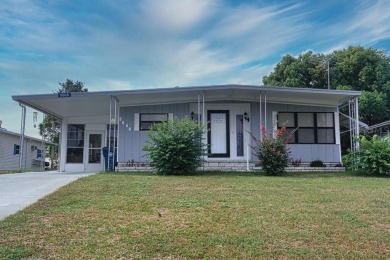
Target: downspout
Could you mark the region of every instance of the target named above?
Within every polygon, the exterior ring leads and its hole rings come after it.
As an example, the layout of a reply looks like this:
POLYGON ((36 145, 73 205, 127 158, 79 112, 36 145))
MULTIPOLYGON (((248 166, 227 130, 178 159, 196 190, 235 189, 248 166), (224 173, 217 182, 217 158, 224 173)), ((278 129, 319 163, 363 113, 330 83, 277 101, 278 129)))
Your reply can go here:
POLYGON ((19 155, 19 170, 22 170, 23 161, 24 153, 24 140, 25 128, 26 112, 26 108, 23 104, 19 103, 19 105, 22 109, 21 126, 20 140, 19 155))

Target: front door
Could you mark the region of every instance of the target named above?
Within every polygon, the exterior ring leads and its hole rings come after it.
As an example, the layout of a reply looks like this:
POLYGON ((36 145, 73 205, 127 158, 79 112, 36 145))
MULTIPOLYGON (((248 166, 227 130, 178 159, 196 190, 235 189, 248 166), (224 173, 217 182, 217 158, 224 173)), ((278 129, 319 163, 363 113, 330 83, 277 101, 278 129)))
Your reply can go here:
POLYGON ((88 132, 87 135, 87 148, 86 155, 87 157, 85 161, 86 163, 85 171, 88 172, 95 172, 102 171, 103 169, 102 147, 103 145, 103 133, 101 132, 88 132))
POLYGON ((230 156, 229 120, 229 110, 208 110, 208 130, 209 128, 208 134, 209 156, 210 157, 229 158, 230 156))

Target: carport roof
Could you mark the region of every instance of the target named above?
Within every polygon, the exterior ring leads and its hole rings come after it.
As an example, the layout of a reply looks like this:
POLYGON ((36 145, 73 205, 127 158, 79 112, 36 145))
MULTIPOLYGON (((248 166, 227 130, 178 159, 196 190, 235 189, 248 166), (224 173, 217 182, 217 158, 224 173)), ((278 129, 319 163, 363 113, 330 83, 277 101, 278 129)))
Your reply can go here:
POLYGON ((205 98, 205 102, 224 101, 260 102, 259 101, 261 91, 263 100, 266 93, 267 103, 300 104, 318 106, 338 106, 351 99, 360 96, 360 91, 348 91, 319 89, 299 88, 275 87, 247 85, 214 85, 212 86, 202 86, 147 89, 112 91, 88 92, 83 92, 71 93, 71 97, 59 97, 57 93, 48 94, 24 95, 12 96, 12 99, 25 105, 47 114, 54 116, 61 119, 66 117, 83 116, 109 115, 110 101, 111 97, 117 98, 120 107, 131 106, 160 104, 198 102, 198 96, 203 94, 205 98))

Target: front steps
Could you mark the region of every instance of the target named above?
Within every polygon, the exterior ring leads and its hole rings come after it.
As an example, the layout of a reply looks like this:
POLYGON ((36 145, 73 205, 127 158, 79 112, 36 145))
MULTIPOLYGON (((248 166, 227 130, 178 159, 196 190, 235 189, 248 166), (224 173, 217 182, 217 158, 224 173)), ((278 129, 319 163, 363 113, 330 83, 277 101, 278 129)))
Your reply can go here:
MULTIPOLYGON (((234 171, 239 172, 243 172, 247 171, 247 163, 242 161, 208 161, 204 162, 203 166, 198 169, 201 171, 223 171, 230 172, 234 171)), ((326 167, 310 167, 308 163, 301 163, 300 166, 290 166, 286 168, 286 172, 344 172, 346 167, 340 167, 336 164, 327 164, 326 167)), ((116 168, 116 172, 152 172, 153 168, 148 163, 142 162, 137 163, 131 162, 120 162, 116 168)), ((249 171, 259 171, 262 169, 253 162, 249 162, 249 171)))

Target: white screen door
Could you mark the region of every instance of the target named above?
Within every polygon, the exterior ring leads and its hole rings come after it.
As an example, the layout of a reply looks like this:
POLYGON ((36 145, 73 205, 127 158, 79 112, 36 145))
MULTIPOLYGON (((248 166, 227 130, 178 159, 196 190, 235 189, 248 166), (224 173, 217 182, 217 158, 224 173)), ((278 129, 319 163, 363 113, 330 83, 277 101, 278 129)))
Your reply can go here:
POLYGON ((208 135, 209 157, 229 157, 230 155, 229 129, 229 110, 209 110, 208 113, 209 130, 208 135))
POLYGON ((88 172, 98 171, 102 171, 103 169, 103 159, 104 159, 102 155, 103 137, 103 133, 99 132, 88 132, 87 137, 87 156, 88 156, 85 161, 86 165, 86 169, 84 169, 88 172))

